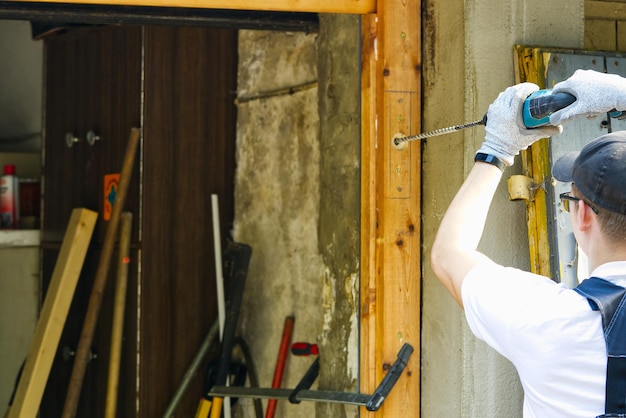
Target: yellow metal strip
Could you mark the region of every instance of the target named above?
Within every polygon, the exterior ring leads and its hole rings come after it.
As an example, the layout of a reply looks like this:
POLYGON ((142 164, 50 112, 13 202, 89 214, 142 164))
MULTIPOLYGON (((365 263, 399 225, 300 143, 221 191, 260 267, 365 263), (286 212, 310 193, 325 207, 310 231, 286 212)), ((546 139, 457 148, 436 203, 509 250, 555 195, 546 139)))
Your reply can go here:
MULTIPOLYGON (((537 142, 528 149, 522 152, 523 174, 532 179, 533 189, 530 199, 527 203, 527 223, 530 252, 531 272, 551 277, 550 250, 548 235, 547 197, 545 188, 540 186, 550 181, 549 148, 548 140, 544 139, 537 142)), ((549 58, 549 54, 542 53, 540 49, 520 46, 515 48, 516 72, 517 82, 532 82, 543 88, 545 84, 545 64, 549 58)))

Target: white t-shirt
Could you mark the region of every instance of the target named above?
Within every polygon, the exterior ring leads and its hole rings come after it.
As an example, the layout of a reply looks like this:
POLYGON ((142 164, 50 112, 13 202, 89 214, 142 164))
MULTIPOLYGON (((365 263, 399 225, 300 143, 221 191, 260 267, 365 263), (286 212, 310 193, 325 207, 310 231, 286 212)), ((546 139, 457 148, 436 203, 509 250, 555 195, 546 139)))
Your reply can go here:
MULTIPOLYGON (((524 401, 523 414, 524 418, 573 417, 590 418, 604 413, 606 367, 607 357, 600 313, 591 309, 586 299, 574 291, 545 277, 488 262, 476 266, 463 281, 462 294, 466 318, 473 333, 511 361, 517 369, 524 391, 524 401)), ((591 276, 600 277, 626 288, 626 262, 616 262, 603 265, 596 269, 591 276), (622 275, 619 279, 611 276, 622 275)))

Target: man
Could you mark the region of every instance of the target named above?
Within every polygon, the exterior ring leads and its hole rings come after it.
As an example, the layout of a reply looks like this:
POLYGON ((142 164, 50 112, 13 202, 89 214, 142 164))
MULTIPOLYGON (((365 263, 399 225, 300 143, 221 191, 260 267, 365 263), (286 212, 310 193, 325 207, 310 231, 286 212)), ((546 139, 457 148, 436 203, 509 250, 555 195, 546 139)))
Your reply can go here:
MULTIPOLYGON (((524 390, 524 417, 595 417, 605 413, 605 388, 617 386, 607 384, 607 348, 609 338, 605 342, 602 319, 605 312, 592 309, 595 290, 571 290, 547 278, 514 268, 499 265, 477 250, 491 202, 505 167, 513 164, 514 156, 540 138, 556 135, 562 131, 561 122, 580 116, 591 116, 617 109, 626 109, 626 78, 579 69, 570 79, 556 85, 553 90, 568 92, 578 98, 573 104, 553 114, 550 127, 526 129, 521 120, 523 99, 539 88, 529 82, 509 87, 489 106, 485 140, 476 155, 476 162, 443 218, 432 248, 431 261, 433 271, 464 310, 471 331, 515 364, 524 390)), ((569 210, 573 230, 579 246, 587 254, 591 275, 618 290, 626 286, 626 131, 599 137, 584 147, 580 154, 564 156, 555 163, 552 175, 558 180, 572 183, 572 193, 562 195, 564 209, 569 210)), ((617 403, 619 407, 625 403, 626 392, 622 392, 617 403)), ((626 329, 612 335, 626 335, 626 329)), ((616 412, 612 405, 606 412, 616 412)), ((623 369, 616 374, 626 375, 623 369)))

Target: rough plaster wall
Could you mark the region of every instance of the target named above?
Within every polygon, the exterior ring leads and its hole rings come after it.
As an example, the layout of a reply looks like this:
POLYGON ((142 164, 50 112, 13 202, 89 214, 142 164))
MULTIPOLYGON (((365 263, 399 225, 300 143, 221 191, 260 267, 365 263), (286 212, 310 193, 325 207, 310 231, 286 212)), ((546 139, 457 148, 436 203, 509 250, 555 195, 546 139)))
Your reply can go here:
MULTIPOLYGON (((424 48, 423 52, 424 86, 423 130, 429 130, 481 118, 500 91, 514 82, 513 45, 518 44, 553 46, 574 48, 583 46, 583 0, 543 0, 503 2, 496 0, 427 0, 424 4, 424 48)), ((447 415, 469 417, 521 416, 522 395, 516 372, 510 363, 472 335, 467 326, 462 312, 432 274, 428 264, 430 249, 437 227, 447 207, 473 163, 473 156, 483 139, 484 129, 479 127, 444 137, 432 139, 424 143, 423 187, 424 261, 422 348, 422 417, 447 415)), ((522 268, 528 268, 528 248, 524 205, 519 202, 509 202, 504 179, 492 205, 480 249, 496 261, 522 268)), ((519 173, 519 164, 506 171, 505 177, 519 173)))
MULTIPOLYGON (((238 98, 244 98, 291 87, 306 86, 319 79, 319 84, 292 94, 273 95, 253 100, 241 100, 238 109, 237 162, 234 239, 252 245, 253 253, 245 291, 241 319, 241 333, 249 341, 259 373, 260 385, 268 387, 271 383, 285 315, 296 315, 293 341, 320 343, 321 369, 317 383, 326 390, 356 390, 358 362, 358 341, 359 181, 360 129, 359 120, 360 20, 353 16, 320 15, 320 34, 241 31, 239 38, 239 65, 238 98)), ((332 404, 304 402, 294 406, 284 401, 278 403, 277 417, 336 417, 357 416, 358 408, 332 404)), ((289 356, 282 387, 294 387, 314 359, 289 356)), ((253 417, 252 401, 242 399, 237 414, 246 417, 253 417)))
MULTIPOLYGON (((360 210, 360 50, 360 17, 346 15, 320 15, 320 33, 318 66, 319 82, 320 143, 321 151, 320 180, 320 252, 326 266, 324 281, 324 328, 320 344, 322 354, 319 384, 325 389, 341 391, 357 391, 358 366, 359 258, 360 210)), ((316 410, 316 416, 339 418, 358 415, 358 408, 335 404, 319 403, 316 410)))
MULTIPOLYGON (((238 107, 237 152, 237 168, 235 184, 235 218, 233 236, 236 241, 248 243, 253 249, 241 314, 241 333, 250 344, 258 372, 260 385, 266 387, 271 385, 285 318, 288 314, 295 316, 293 341, 304 341, 316 343, 322 328, 322 289, 324 270, 318 248, 319 190, 319 125, 316 88, 310 88, 297 93, 272 96, 240 103, 238 107)), ((316 34, 257 31, 241 31, 239 37, 239 65, 238 98, 304 84, 317 80, 316 34)), ((283 387, 294 387, 314 359, 308 357, 289 356, 283 381, 283 387)), ((307 402, 296 405, 278 401, 277 417, 314 416, 314 405, 307 402)), ((241 400, 242 416, 254 417, 250 400, 241 400)))

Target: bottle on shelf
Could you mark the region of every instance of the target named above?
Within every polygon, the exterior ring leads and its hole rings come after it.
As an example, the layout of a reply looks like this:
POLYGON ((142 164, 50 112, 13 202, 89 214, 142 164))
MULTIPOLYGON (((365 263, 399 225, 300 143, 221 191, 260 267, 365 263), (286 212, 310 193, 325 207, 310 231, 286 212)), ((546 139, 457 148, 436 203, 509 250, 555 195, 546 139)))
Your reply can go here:
POLYGON ((4 165, 4 173, 0 178, 0 227, 4 229, 14 229, 19 227, 19 181, 16 175, 16 170, 15 165, 9 164, 4 165))

